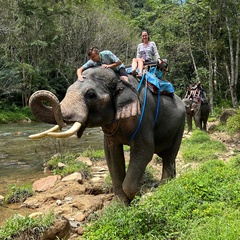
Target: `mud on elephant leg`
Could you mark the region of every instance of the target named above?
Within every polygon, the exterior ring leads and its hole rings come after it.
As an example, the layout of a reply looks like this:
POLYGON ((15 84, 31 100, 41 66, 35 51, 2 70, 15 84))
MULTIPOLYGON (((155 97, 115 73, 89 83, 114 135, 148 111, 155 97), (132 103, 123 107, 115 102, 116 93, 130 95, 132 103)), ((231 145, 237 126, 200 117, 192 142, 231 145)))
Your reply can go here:
POLYGON ((179 149, 180 146, 177 143, 182 141, 183 131, 184 127, 184 123, 183 123, 178 130, 179 135, 178 133, 172 140, 172 143, 170 147, 163 152, 157 155, 162 158, 163 166, 162 171, 162 175, 161 182, 163 183, 166 181, 176 177, 176 159, 179 149))
POLYGON ((173 178, 176 176, 176 169, 175 158, 172 156, 164 155, 164 156, 162 155, 163 166, 162 171, 162 175, 161 182, 164 182, 173 178))
POLYGON ((112 181, 113 191, 117 198, 118 199, 124 203, 129 205, 130 201, 128 197, 123 190, 122 185, 123 182, 126 174, 125 169, 125 161, 123 149, 122 145, 117 145, 112 143, 108 141, 106 137, 104 139, 104 147, 107 163, 112 181))
MULTIPOLYGON (((131 201, 136 195, 140 195, 141 181, 143 177, 145 171, 148 164, 152 159, 153 153, 154 153, 153 144, 152 145, 147 143, 148 142, 143 142, 138 146, 132 147, 130 155, 130 160, 127 171, 126 176, 123 183, 123 189, 126 194, 131 201)), ((135 143, 136 146, 140 143, 135 143)))

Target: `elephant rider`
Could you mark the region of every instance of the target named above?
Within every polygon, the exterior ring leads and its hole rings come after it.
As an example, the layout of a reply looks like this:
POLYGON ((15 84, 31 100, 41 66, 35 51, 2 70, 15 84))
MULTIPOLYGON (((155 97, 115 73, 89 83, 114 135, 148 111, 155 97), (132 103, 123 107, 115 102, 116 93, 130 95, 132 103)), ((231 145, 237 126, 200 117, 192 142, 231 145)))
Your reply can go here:
POLYGON ((143 30, 141 34, 142 42, 143 43, 138 44, 136 58, 133 58, 132 61, 132 75, 136 77, 142 77, 144 63, 151 62, 153 61, 153 57, 154 55, 159 64, 163 63, 162 62, 162 61, 158 52, 155 42, 151 41, 147 30, 143 30), (136 70, 136 69, 138 68, 139 72, 138 76, 136 70))
POLYGON ((93 47, 89 49, 87 53, 90 59, 90 60, 80 67, 77 71, 78 80, 83 81, 84 81, 84 75, 82 74, 84 70, 85 70, 92 67, 102 66, 104 68, 110 68, 114 71, 119 74, 120 78, 123 80, 128 81, 128 75, 125 69, 125 67, 121 60, 110 51, 106 50, 99 52, 99 50, 97 47, 93 47))
POLYGON ((200 101, 205 102, 206 96, 205 91, 201 83, 202 82, 199 82, 195 85, 191 85, 187 88, 187 92, 185 97, 190 99, 196 97, 202 98, 200 99, 202 100, 200 101))

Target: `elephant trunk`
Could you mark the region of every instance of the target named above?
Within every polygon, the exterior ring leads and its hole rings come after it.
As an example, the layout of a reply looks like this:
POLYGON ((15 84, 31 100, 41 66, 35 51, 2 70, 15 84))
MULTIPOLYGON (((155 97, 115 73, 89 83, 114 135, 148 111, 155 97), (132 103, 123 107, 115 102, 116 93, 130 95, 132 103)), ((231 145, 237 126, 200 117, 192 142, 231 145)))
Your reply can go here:
POLYGON ((44 90, 42 90, 35 92, 30 98, 29 103, 32 113, 39 119, 44 122, 52 124, 56 124, 57 122, 57 125, 50 129, 40 133, 34 134, 29 136, 29 138, 33 139, 37 139, 42 138, 46 136, 50 136, 56 138, 65 138, 70 136, 77 132, 81 127, 81 123, 77 122, 75 122, 73 126, 68 130, 63 132, 55 132, 62 128, 66 125, 63 120, 63 118, 61 110, 61 106, 57 97, 52 93, 48 91, 44 90), (44 104, 44 101, 50 103, 51 107, 44 104))
POLYGON ((38 119, 44 122, 52 124, 56 124, 61 128, 65 126, 66 125, 63 120, 61 110, 60 104, 58 99, 54 94, 49 91, 43 90, 39 90, 41 91, 37 91, 31 95, 29 102, 29 105, 32 112, 38 119), (51 106, 44 105, 44 101, 49 103, 51 106))

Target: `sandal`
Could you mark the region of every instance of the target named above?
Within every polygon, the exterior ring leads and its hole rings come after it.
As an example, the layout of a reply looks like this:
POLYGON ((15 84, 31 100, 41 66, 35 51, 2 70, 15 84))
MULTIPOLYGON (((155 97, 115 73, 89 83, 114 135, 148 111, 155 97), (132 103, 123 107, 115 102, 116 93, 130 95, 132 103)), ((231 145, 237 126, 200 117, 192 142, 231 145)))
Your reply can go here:
POLYGON ((142 78, 142 73, 140 73, 136 76, 139 78, 142 78))
POLYGON ((133 69, 132 74, 135 78, 137 75, 137 74, 136 70, 134 70, 133 69))

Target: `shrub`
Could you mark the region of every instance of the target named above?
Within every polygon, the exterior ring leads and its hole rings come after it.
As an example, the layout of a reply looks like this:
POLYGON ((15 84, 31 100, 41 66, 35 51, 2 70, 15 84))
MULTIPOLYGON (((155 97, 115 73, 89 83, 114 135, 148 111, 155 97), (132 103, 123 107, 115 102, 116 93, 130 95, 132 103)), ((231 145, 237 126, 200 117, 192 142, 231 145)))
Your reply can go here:
POLYGON ((86 179, 91 175, 89 167, 84 163, 82 162, 76 161, 76 160, 78 156, 77 154, 67 154, 63 155, 54 155, 46 164, 47 168, 51 170, 53 170, 54 174, 55 174, 59 175, 63 177, 72 173, 76 172, 80 172, 85 179, 86 177, 86 179), (58 167, 60 166, 58 165, 60 162, 64 164, 66 166, 62 167, 58 167))
POLYGON ((238 110, 234 115, 228 118, 227 123, 227 130, 231 133, 240 132, 240 110, 238 110))
POLYGON ((50 226, 53 225, 55 217, 54 216, 53 212, 48 213, 50 214, 45 215, 35 218, 24 217, 17 215, 10 219, 8 219, 5 225, 0 227, 0 239, 4 239, 8 240, 15 239, 38 239, 42 232, 50 226), (20 237, 25 234, 28 237, 20 237), (32 238, 29 237, 31 236, 32 238))
POLYGON ((33 194, 32 186, 30 185, 26 185, 19 187, 15 186, 17 185, 12 185, 10 191, 10 193, 8 193, 5 199, 5 202, 9 204, 12 203, 16 203, 20 202, 20 203, 24 202, 27 198, 32 196, 33 194))
POLYGON ((82 154, 81 152, 81 156, 88 157, 93 161, 96 161, 100 159, 103 159, 105 156, 104 150, 98 150, 94 149, 91 147, 87 148, 82 154))

